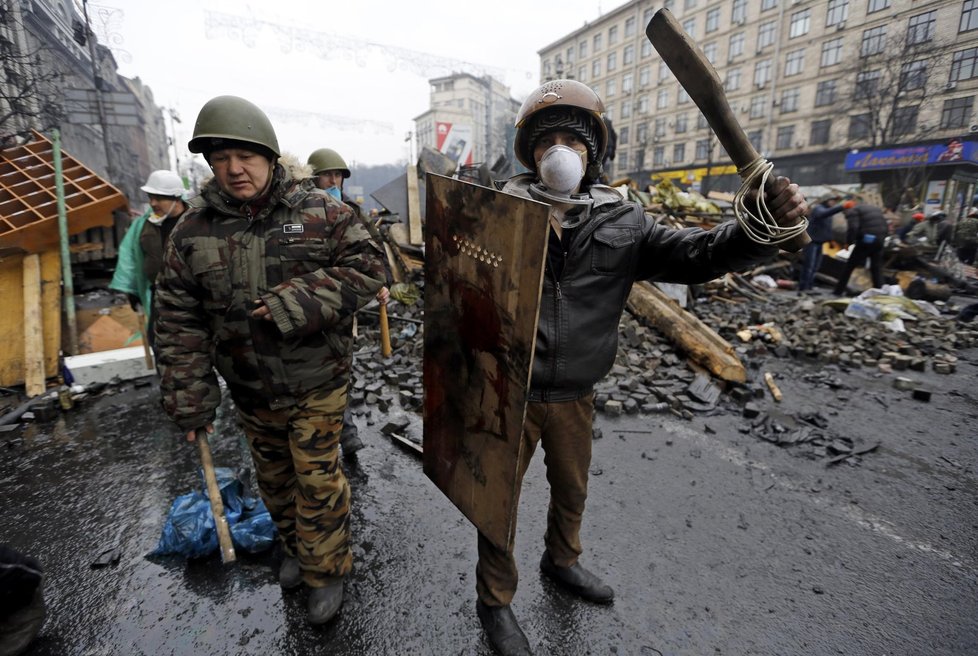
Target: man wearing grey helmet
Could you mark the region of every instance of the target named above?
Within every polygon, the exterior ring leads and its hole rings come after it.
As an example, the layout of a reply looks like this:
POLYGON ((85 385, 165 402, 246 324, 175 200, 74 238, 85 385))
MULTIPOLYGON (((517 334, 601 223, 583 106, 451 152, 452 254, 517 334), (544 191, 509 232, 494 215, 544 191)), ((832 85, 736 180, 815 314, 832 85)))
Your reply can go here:
MULTIPOLYGON (((638 203, 628 201, 615 189, 598 183, 608 138, 603 103, 591 88, 572 79, 547 82, 529 95, 518 112, 514 150, 518 159, 530 172, 509 179, 503 191, 548 203, 551 207, 549 240, 533 364, 516 483, 519 488, 538 442, 543 448, 551 495, 540 568, 543 575, 571 594, 591 603, 605 604, 613 602, 613 589, 578 561, 583 550, 580 535, 591 458, 593 387, 611 368, 617 352, 618 324, 634 280, 701 283, 776 255, 777 249, 752 242, 735 221, 707 231, 698 228, 672 229, 657 224, 638 203)), ((500 654, 531 654, 531 648, 510 607, 519 579, 513 553, 501 550, 480 534, 476 575, 477 613, 492 647, 500 654)), ((804 215, 808 208, 797 186, 779 177, 768 186, 765 202, 777 221, 786 224, 804 215)))

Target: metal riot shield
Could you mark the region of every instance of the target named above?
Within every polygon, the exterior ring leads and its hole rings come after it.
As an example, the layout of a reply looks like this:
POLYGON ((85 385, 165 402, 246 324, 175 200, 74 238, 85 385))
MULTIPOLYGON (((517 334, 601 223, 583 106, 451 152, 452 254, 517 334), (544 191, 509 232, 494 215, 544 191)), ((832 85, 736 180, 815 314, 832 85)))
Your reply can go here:
POLYGON ((426 187, 424 357, 424 473, 496 547, 512 550, 519 491, 515 482, 521 449, 521 434, 532 362, 547 243, 549 205, 450 178, 428 174, 426 187))

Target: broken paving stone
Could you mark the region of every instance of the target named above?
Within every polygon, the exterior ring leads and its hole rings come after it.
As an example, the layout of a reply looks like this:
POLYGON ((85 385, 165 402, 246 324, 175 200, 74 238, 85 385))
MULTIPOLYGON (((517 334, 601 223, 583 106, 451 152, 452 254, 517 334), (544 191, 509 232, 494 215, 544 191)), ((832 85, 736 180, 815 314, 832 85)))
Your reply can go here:
POLYGON ((898 377, 894 380, 893 385, 896 389, 905 391, 913 388, 917 383, 913 380, 909 378, 903 377, 898 377))
POLYGON ((622 414, 623 406, 622 402, 617 400, 608 400, 604 406, 604 412, 611 416, 619 416, 622 414))
POLYGON ((760 409, 756 404, 752 402, 748 402, 744 407, 743 412, 743 416, 749 419, 758 417, 760 414, 760 409))
POLYGON ((394 433, 403 433, 410 424, 410 420, 406 417, 396 418, 391 420, 380 429, 381 433, 388 436, 394 433))
POLYGON ((701 402, 708 405, 715 405, 720 395, 721 391, 719 387, 712 382, 708 376, 701 374, 697 374, 693 381, 686 390, 689 395, 701 402))
POLYGON ((919 401, 925 402, 929 402, 931 398, 932 393, 930 391, 919 388, 915 388, 912 393, 912 398, 919 401))

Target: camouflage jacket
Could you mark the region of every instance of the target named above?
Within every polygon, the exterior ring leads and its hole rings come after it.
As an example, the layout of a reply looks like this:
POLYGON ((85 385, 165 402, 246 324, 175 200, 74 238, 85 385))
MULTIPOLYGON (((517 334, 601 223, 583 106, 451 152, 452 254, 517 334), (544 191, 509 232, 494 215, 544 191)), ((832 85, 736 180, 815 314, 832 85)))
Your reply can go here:
POLYGON ((213 180, 201 191, 202 206, 188 211, 170 236, 156 293, 158 364, 164 408, 183 430, 197 429, 212 421, 221 395, 214 369, 224 378, 236 403, 275 409, 291 406, 297 398, 315 389, 334 389, 348 383, 351 362, 353 313, 375 296, 383 282, 384 270, 379 250, 350 209, 324 193, 298 186, 280 165, 276 167, 268 203, 254 207, 229 201, 213 180), (249 316, 259 298, 269 307, 273 321, 255 319, 249 316))
POLYGON ((974 217, 967 217, 960 220, 957 224, 954 231, 954 246, 960 248, 973 245, 978 242, 978 218, 974 217))

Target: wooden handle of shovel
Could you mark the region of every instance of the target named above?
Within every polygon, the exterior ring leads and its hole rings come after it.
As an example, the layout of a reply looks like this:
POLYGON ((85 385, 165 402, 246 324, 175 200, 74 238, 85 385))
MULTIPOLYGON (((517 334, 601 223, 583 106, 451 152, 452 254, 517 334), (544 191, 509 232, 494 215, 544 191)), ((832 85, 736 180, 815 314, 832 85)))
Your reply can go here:
POLYGON ((204 472, 208 495, 215 524, 223 563, 227 564, 235 561, 236 557, 215 472, 207 434, 204 429, 197 429, 196 438, 199 448, 202 465, 204 472))
POLYGON ((154 361, 149 344, 149 328, 147 318, 143 312, 139 312, 137 315, 142 333, 142 340, 146 369, 154 369, 154 361))
MULTIPOLYGON (((738 169, 742 171, 760 157, 737 120, 729 104, 721 81, 715 69, 702 51, 685 31, 669 10, 662 8, 654 14, 646 29, 647 37, 684 89, 700 110, 726 152, 738 169)), ((803 232, 779 247, 794 253, 804 247, 811 239, 803 232)))
POLYGON ((390 356, 392 352, 386 303, 379 306, 379 319, 381 339, 381 349, 382 355, 385 359, 390 356))

